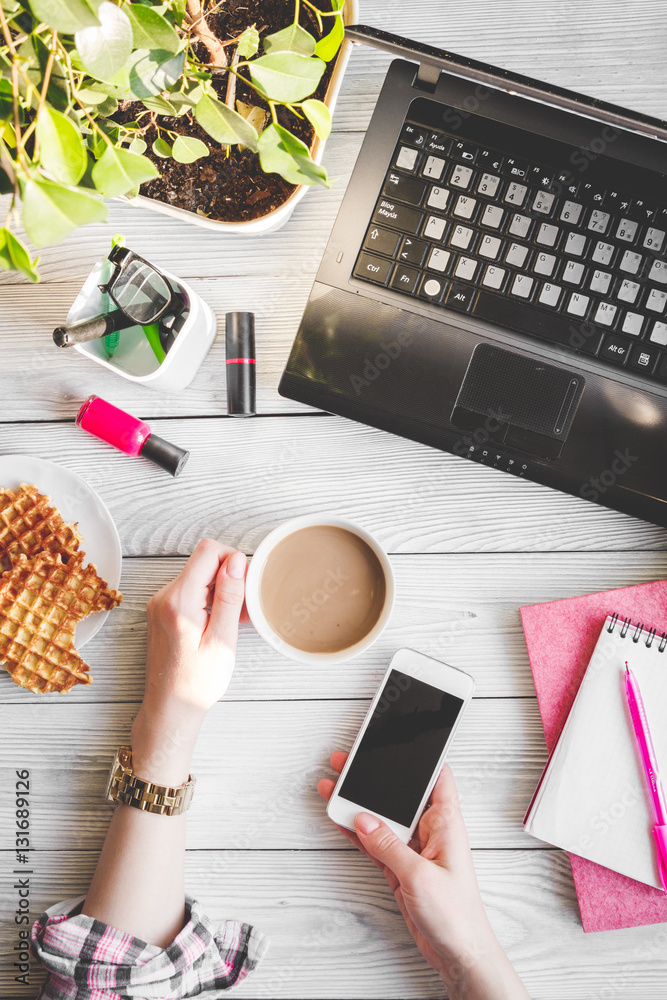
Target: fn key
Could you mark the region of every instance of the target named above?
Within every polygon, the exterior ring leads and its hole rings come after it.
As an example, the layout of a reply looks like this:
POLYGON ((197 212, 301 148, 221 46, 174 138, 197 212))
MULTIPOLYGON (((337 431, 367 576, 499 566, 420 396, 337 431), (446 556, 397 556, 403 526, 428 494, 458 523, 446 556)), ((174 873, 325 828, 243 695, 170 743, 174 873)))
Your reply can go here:
POLYGON ((362 252, 359 256, 353 272, 354 276, 360 278, 380 284, 386 284, 387 279, 393 265, 393 261, 379 258, 368 253, 362 252))

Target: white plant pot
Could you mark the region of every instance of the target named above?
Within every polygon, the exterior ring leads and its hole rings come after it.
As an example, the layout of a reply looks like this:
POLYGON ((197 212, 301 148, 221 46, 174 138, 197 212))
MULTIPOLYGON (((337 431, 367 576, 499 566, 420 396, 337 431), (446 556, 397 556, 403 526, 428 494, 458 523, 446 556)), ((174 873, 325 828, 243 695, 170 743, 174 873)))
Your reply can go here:
MULTIPOLYGON (((284 203, 262 217, 242 222, 228 222, 215 220, 143 195, 139 195, 132 199, 124 199, 135 205, 220 233, 241 233, 247 235, 263 234, 277 230, 285 224, 299 202, 309 190, 309 185, 299 185, 284 203)), ((351 50, 351 43, 345 38, 340 47, 324 99, 333 118, 334 110, 351 50)), ((357 0, 346 0, 343 10, 345 24, 358 24, 359 10, 357 0)), ((316 137, 312 149, 312 157, 317 163, 321 162, 324 149, 324 141, 316 137)))

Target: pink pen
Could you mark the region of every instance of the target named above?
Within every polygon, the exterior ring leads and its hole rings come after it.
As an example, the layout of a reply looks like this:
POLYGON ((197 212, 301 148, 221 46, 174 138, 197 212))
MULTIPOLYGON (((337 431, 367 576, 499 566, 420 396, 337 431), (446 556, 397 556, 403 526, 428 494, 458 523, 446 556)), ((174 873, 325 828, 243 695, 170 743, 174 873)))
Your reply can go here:
POLYGON ((627 700, 639 748, 643 767, 646 775, 654 806, 657 822, 653 829, 657 847, 658 867, 663 890, 667 891, 667 804, 660 776, 647 718, 637 679, 626 663, 625 682, 627 700))

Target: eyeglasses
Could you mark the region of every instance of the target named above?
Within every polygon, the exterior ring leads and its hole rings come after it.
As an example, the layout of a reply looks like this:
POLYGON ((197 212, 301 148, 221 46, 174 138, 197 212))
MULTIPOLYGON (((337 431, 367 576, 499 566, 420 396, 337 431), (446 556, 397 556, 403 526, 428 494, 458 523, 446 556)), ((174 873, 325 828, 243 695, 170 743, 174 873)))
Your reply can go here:
POLYGON ((138 325, 146 326, 156 322, 169 313, 177 315, 184 309, 184 303, 180 295, 173 291, 165 276, 151 264, 129 249, 116 245, 110 253, 108 259, 114 264, 114 272, 107 283, 98 286, 100 291, 109 295, 118 308, 131 320, 138 325))

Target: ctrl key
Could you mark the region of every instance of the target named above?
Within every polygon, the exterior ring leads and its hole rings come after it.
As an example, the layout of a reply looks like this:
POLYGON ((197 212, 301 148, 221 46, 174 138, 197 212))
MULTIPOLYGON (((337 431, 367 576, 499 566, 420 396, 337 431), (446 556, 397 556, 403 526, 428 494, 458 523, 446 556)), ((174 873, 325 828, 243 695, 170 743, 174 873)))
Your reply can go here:
POLYGON ((362 252, 359 256, 353 272, 354 276, 360 278, 380 284, 386 284, 390 272, 394 261, 379 258, 368 253, 362 252))

